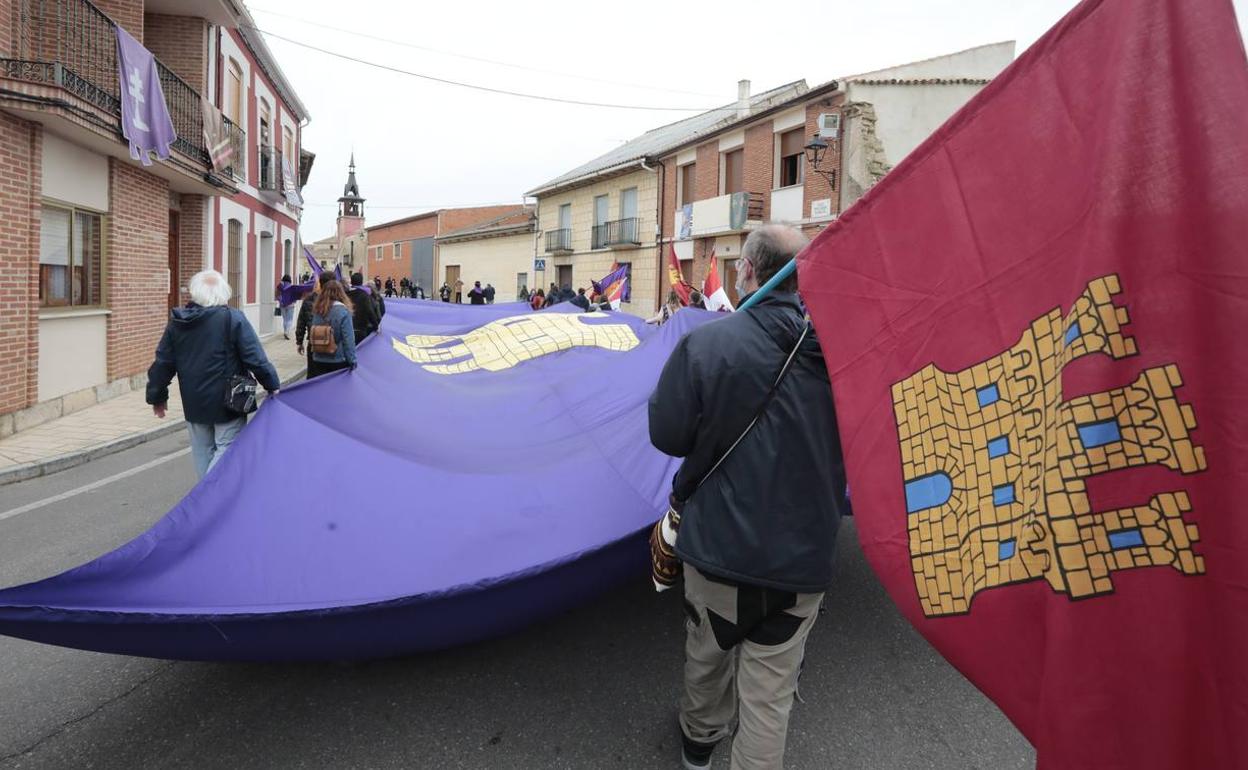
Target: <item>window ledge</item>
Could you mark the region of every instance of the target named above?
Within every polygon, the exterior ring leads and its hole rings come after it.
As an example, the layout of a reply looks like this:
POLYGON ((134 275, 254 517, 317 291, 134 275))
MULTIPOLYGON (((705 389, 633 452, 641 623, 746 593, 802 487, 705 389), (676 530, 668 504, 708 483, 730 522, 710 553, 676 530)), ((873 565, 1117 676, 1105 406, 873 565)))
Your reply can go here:
POLYGON ((63 318, 76 318, 111 315, 111 310, 107 308, 97 307, 85 307, 81 308, 54 308, 40 309, 38 316, 39 320, 51 320, 63 318))

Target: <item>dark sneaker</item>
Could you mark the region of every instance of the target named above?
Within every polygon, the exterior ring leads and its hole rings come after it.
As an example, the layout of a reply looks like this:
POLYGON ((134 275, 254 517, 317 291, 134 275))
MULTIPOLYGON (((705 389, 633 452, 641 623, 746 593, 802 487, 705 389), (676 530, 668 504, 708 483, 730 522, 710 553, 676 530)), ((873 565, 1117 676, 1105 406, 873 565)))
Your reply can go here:
POLYGON ((711 760, 716 744, 712 743, 708 744, 694 741, 684 735, 682 730, 682 764, 685 770, 705 770, 711 766, 711 760))

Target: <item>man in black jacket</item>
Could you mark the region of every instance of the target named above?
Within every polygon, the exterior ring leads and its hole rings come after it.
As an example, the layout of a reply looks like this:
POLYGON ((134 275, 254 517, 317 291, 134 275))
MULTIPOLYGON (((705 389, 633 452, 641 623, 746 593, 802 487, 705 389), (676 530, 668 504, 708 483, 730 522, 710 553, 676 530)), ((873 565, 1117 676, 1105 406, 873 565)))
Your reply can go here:
POLYGON ((158 418, 165 418, 169 394, 168 387, 174 375, 178 377, 183 412, 188 426, 193 460, 198 474, 201 479, 219 459, 246 424, 246 415, 227 410, 225 403, 227 384, 234 375, 249 371, 270 395, 278 392, 280 381, 276 370, 269 361, 254 330, 241 311, 226 307, 232 293, 223 276, 213 269, 194 275, 189 284, 191 300, 186 307, 174 309, 156 351, 155 359, 148 372, 146 400, 158 418))
POLYGON ((365 287, 362 273, 356 272, 350 276, 351 288, 348 294, 353 306, 353 312, 352 323, 357 344, 363 340, 366 336, 379 328, 380 318, 377 305, 373 299, 371 291, 365 287))
MULTIPOLYGON (((685 566, 686 632, 685 687, 680 712, 685 767, 708 767, 715 744, 726 736, 739 699, 739 722, 732 748, 732 767, 782 767, 788 720, 806 640, 832 576, 835 539, 844 502, 845 478, 830 384, 819 344, 808 326, 791 277, 753 307, 699 327, 680 341, 669 359, 649 403, 650 436, 656 449, 685 460, 673 480, 673 507, 681 512, 675 550, 685 566), (791 353, 792 362, 784 377, 775 384, 791 353)), ((743 300, 805 247, 806 239, 793 228, 770 224, 751 233, 742 250, 737 285, 743 300)))

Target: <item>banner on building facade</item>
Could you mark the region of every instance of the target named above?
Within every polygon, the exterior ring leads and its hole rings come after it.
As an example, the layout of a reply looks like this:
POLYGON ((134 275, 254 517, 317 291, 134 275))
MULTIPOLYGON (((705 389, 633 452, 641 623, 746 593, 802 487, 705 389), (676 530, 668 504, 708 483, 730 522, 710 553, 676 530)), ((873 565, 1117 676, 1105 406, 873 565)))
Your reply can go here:
POLYGON ((131 157, 146 166, 153 164, 149 154, 154 153, 159 159, 167 159, 170 154, 170 146, 177 137, 169 114, 159 76, 159 71, 153 55, 120 26, 115 24, 118 58, 122 134, 129 141, 131 157))
POLYGON ((234 148, 227 130, 223 113, 207 99, 200 99, 203 128, 203 136, 213 170, 219 173, 223 173, 232 166, 234 159, 234 148))
POLYGON ((1248 758, 1248 516, 1248 416, 1242 395, 1248 376, 1248 258, 1248 68, 1230 3, 1223 0, 1090 0, 1082 3, 816 239, 800 260, 800 285, 825 351, 845 449, 859 537, 869 561, 903 612, 935 647, 995 701, 1036 747, 1040 768, 1233 767, 1248 758))

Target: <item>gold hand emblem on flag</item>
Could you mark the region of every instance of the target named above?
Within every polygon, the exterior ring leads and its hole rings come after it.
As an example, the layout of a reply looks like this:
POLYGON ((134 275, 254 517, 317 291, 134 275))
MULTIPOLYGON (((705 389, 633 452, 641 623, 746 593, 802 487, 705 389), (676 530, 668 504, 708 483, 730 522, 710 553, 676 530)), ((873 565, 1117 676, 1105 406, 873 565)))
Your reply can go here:
POLYGON ((425 370, 437 374, 460 374, 478 370, 499 371, 511 368, 522 362, 576 347, 594 347, 621 352, 633 349, 640 342, 633 330, 626 324, 585 323, 587 319, 605 319, 611 316, 601 312, 579 314, 547 313, 516 316, 496 320, 463 335, 409 335, 404 340, 392 339, 393 348, 407 359, 422 365, 425 370))

